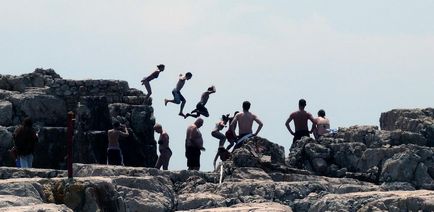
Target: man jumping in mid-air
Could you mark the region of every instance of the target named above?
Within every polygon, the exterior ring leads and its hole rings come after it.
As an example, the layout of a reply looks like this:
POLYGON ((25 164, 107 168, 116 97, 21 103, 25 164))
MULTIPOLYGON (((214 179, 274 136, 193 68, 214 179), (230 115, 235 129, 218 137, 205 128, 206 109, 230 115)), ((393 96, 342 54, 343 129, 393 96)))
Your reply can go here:
POLYGON ((201 99, 197 105, 196 104, 196 109, 191 112, 186 114, 185 117, 186 118, 189 116, 196 118, 202 115, 206 117, 209 117, 209 113, 206 107, 205 106, 209 98, 209 95, 216 92, 216 90, 214 86, 211 86, 202 94, 201 99))
POLYGON ((185 99, 180 92, 184 85, 186 80, 187 80, 191 79, 192 75, 190 72, 188 72, 184 75, 181 74, 180 73, 178 82, 176 86, 172 91, 172 92, 174 99, 172 100, 164 99, 164 102, 167 107, 167 103, 170 102, 175 104, 179 104, 181 103, 179 115, 185 118, 185 116, 183 112, 183 109, 185 105, 186 101, 185 99))

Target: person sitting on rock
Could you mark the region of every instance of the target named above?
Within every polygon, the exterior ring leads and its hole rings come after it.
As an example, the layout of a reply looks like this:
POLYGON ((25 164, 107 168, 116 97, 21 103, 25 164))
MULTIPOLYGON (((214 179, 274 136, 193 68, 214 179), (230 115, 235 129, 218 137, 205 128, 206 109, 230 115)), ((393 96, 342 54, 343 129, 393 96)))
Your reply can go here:
POLYGON ((329 119, 325 117, 326 114, 324 110, 322 109, 318 111, 318 116, 319 117, 315 118, 315 126, 313 130, 313 134, 316 140, 317 139, 318 139, 325 134, 329 132, 330 132, 330 124, 329 119))
POLYGON ((196 104, 196 109, 191 112, 186 114, 185 117, 186 118, 189 116, 196 118, 202 115, 206 117, 209 117, 209 113, 206 107, 205 106, 209 98, 209 95, 215 93, 216 91, 216 90, 214 86, 210 86, 204 93, 202 93, 201 99, 197 105, 196 104))
POLYGON ((251 104, 250 102, 246 101, 244 101, 242 106, 243 108, 243 112, 237 114, 234 118, 230 125, 230 128, 234 131, 236 126, 238 122, 238 126, 239 132, 237 139, 237 143, 234 148, 234 150, 242 146, 242 145, 246 139, 247 138, 251 136, 257 136, 263 126, 263 124, 256 115, 250 112, 249 111, 251 104), (254 134, 252 134, 252 130, 253 122, 255 122, 258 124, 258 128, 254 134))
POLYGON ((199 130, 200 127, 203 126, 203 119, 197 117, 196 121, 187 128, 186 137, 186 141, 185 146, 186 150, 185 155, 187 159, 187 162, 188 170, 199 170, 200 168, 200 159, 201 151, 204 151, 205 149, 203 146, 203 140, 201 132, 199 130))
POLYGON ((216 169, 216 163, 218 158, 220 157, 220 160, 224 162, 224 161, 228 160, 231 156, 231 154, 228 150, 223 147, 219 147, 217 152, 216 154, 213 162, 214 170, 216 169))
POLYGON ((144 85, 147 91, 147 94, 145 98, 147 99, 151 96, 152 92, 152 90, 150 86, 150 81, 159 77, 159 74, 164 71, 165 67, 165 65, 163 64, 161 64, 157 66, 157 71, 156 69, 153 73, 146 77, 141 80, 142 84, 143 85, 144 85))
POLYGON ((107 159, 107 164, 112 165, 123 165, 123 159, 122 152, 119 145, 119 138, 120 136, 124 137, 128 137, 129 135, 128 130, 125 125, 120 126, 122 125, 117 121, 113 123, 113 129, 109 130, 108 131, 108 138, 107 159))
POLYGON ((315 121, 312 115, 306 111, 305 112, 306 100, 300 98, 299 103, 299 110, 295 112, 291 113, 285 124, 285 125, 290 133, 294 136, 293 141, 291 147, 299 140, 304 136, 310 137, 308 136, 311 134, 315 124, 315 121), (308 121, 309 119, 312 123, 312 129, 310 132, 308 129, 308 121), (291 129, 290 124, 294 119, 295 131, 295 132, 291 129))
POLYGON ((165 130, 164 131, 162 127, 160 124, 156 124, 154 127, 155 132, 159 133, 160 134, 158 142, 159 146, 159 150, 160 154, 156 163, 155 168, 160 169, 162 165, 163 169, 164 170, 168 170, 169 161, 172 155, 172 152, 170 148, 169 147, 169 136, 165 130))
POLYGON ((190 80, 192 76, 193 75, 189 72, 188 71, 185 75, 185 76, 181 74, 179 76, 178 82, 175 88, 172 90, 172 94, 174 98, 173 100, 164 99, 165 106, 170 102, 175 104, 179 104, 181 103, 179 115, 185 118, 183 111, 186 101, 185 99, 180 92, 184 85, 186 80, 190 80))
POLYGON ((19 160, 20 167, 25 168, 32 168, 33 159, 33 155, 35 148, 36 145, 38 141, 38 137, 36 132, 33 128, 33 122, 30 118, 26 117, 23 121, 22 125, 17 128, 14 132, 13 136, 15 149, 16 149, 16 154, 19 160))

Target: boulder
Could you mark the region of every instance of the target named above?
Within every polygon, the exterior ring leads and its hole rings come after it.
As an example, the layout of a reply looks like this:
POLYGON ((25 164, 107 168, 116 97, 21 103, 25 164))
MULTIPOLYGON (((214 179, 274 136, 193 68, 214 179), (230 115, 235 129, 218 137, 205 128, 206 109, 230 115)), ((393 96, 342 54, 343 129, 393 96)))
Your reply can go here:
POLYGON ((406 131, 396 130, 391 132, 390 137, 388 143, 392 145, 396 145, 397 146, 403 144, 413 144, 421 146, 427 146, 428 142, 426 137, 419 133, 417 133, 406 131))
POLYGON ((67 136, 65 127, 41 127, 38 136, 39 140, 35 149, 33 167, 39 168, 58 169, 66 169, 67 142, 67 136))
POLYGON ((329 194, 321 197, 312 204, 309 210, 316 211, 430 211, 434 210, 434 201, 433 203, 434 193, 431 191, 425 191, 402 191, 398 193, 394 191, 388 192, 364 192, 344 194, 329 194))
POLYGON ((25 117, 31 117, 33 120, 33 122, 43 126, 66 126, 66 113, 67 115, 66 106, 64 100, 58 98, 54 96, 42 94, 38 92, 29 91, 29 92, 19 94, 15 94, 8 98, 9 101, 12 102, 16 116, 13 121, 14 125, 20 124, 21 120, 25 117))
POLYGON ((330 134, 327 136, 331 136, 336 139, 342 139, 346 142, 352 142, 361 143, 365 144, 368 148, 377 148, 382 146, 381 131, 380 132, 377 126, 361 126, 355 125, 357 126, 353 126, 346 128, 339 128, 338 132, 334 134, 330 134))
POLYGON ((112 183, 116 185, 116 189, 121 195, 121 197, 125 205, 127 211, 164 211, 173 210, 175 207, 175 198, 173 189, 170 182, 167 178, 161 177, 156 176, 156 177, 147 176, 145 177, 119 177, 114 179, 112 183))
POLYGON ((397 109, 382 113, 380 119, 380 125, 381 129, 386 130, 396 130, 400 129, 401 130, 413 132, 418 133, 425 128, 426 125, 430 125, 434 124, 434 117, 433 113, 434 109, 432 108, 425 109, 397 109))
POLYGON ((185 194, 182 194, 178 196, 178 201, 177 210, 189 210, 196 209, 211 208, 222 207, 226 206, 225 202, 225 198, 219 195, 211 193, 189 193, 185 194))
POLYGON ((363 154, 363 153, 366 149, 366 145, 364 143, 352 142, 351 143, 347 143, 333 144, 330 145, 332 152, 331 154, 333 159, 335 163, 341 167, 345 167, 346 168, 350 171, 356 171, 358 163, 363 154))
POLYGON ((12 159, 8 150, 10 150, 13 146, 13 137, 12 132, 10 132, 7 128, 0 126, 0 165, 4 166, 7 165, 15 165, 15 161, 12 159))
POLYGON ((0 126, 8 126, 12 124, 13 112, 13 110, 12 103, 8 101, 4 101, 0 100, 0 126))
POLYGON ((40 169, 34 168, 30 169, 26 169, 11 167, 0 167, 0 179, 4 179, 25 178, 49 178, 64 177, 67 175, 66 171, 62 170, 48 169, 40 169))
POLYGON ((330 156, 331 150, 328 148, 320 144, 316 143, 307 143, 305 147, 305 152, 309 158, 310 160, 317 158, 328 159, 330 156))
POLYGON ((14 206, 10 207, 0 208, 0 211, 4 211, 25 212, 32 212, 36 211, 41 212, 72 212, 74 211, 64 205, 48 204, 35 204, 37 205, 19 206, 14 206))
POLYGON ((271 142, 266 139, 257 136, 252 138, 247 141, 238 149, 234 150, 232 160, 234 165, 238 167, 260 167, 266 170, 273 169, 273 166, 285 164, 284 149, 283 147, 271 142))
POLYGON ((407 150, 403 152, 395 154, 393 157, 386 160, 383 165, 380 176, 380 182, 392 182, 396 181, 401 182, 413 182, 414 179, 417 178, 424 181, 427 177, 431 178, 427 173, 427 168, 423 170, 419 170, 418 174, 423 174, 420 176, 415 177, 415 174, 420 162, 426 161, 427 159, 431 160, 433 152, 432 150, 420 148, 411 145, 407 146, 407 150))
POLYGON ((43 202, 39 199, 38 199, 31 197, 22 197, 10 195, 0 195, 0 211, 4 208, 10 207, 23 206, 40 204, 43 202))
POLYGON ((112 128, 112 123, 110 117, 107 100, 105 97, 92 96, 82 97, 82 98, 77 109, 76 118, 76 128, 80 131, 86 132, 87 131, 106 131, 112 128))
POLYGON ((316 173, 324 174, 327 170, 328 166, 327 162, 322 158, 313 158, 311 161, 312 166, 316 173))
POLYGON ((292 209, 288 206, 277 203, 271 202, 268 202, 264 203, 242 203, 234 205, 230 207, 221 207, 217 208, 207 209, 192 210, 192 211, 201 212, 239 212, 243 211, 266 212, 292 212, 292 209))
POLYGON ((45 200, 45 196, 42 191, 42 186, 38 181, 38 179, 21 180, 15 179, 8 179, 4 180, 0 180, 0 195, 9 195, 21 197, 29 197, 41 202, 45 200))

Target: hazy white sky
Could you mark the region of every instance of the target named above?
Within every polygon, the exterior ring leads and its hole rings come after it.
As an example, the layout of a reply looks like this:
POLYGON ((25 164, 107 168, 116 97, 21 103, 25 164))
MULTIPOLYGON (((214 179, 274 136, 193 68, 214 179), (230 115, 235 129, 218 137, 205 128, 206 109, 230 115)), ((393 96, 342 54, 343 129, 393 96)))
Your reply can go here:
POLYGON ((380 113, 395 108, 433 107, 434 51, 434 0, 405 1, 399 0, 368 1, 285 1, 281 0, 267 1, 254 0, 244 1, 202 1, 84 0, 0 0, 0 74, 21 74, 31 72, 38 67, 55 69, 64 79, 126 79, 132 87, 143 90, 140 84, 141 77, 149 74, 159 62, 166 64, 166 69, 157 80, 153 81, 155 118, 169 131, 173 153, 169 169, 186 169, 184 153, 185 129, 194 119, 183 120, 177 115, 179 107, 171 104, 164 108, 163 99, 170 98, 179 73, 192 72, 193 77, 182 90, 187 100, 186 111, 193 109, 205 89, 212 84, 217 87, 217 93, 212 95, 207 105, 211 115, 201 130, 204 135, 207 151, 202 154, 202 170, 212 170, 212 161, 219 142, 209 134, 222 114, 240 110, 242 101, 247 100, 252 102, 251 111, 257 114, 265 124, 260 136, 284 146, 287 154, 292 138, 283 125, 290 112, 297 109, 298 98, 305 98, 308 104, 307 109, 315 115, 319 109, 324 109, 331 120, 333 128, 364 124, 377 125, 380 113))

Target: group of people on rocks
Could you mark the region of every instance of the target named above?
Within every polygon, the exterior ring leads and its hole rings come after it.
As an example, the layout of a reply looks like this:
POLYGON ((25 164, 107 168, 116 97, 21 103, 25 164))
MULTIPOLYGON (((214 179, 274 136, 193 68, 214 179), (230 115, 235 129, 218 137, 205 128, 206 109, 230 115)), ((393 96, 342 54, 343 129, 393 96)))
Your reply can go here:
MULTIPOLYGON (((214 158, 214 168, 219 157, 223 161, 227 160, 232 154, 228 151, 233 147, 233 151, 242 146, 247 139, 253 136, 257 136, 263 126, 263 122, 256 115, 249 111, 251 103, 245 100, 242 105, 243 112, 236 111, 232 117, 228 114, 222 116, 220 120, 216 123, 214 130, 210 134, 219 141, 218 150, 214 158), (252 129, 253 123, 257 123, 258 126, 254 134, 252 129), (221 131, 229 124, 229 129, 223 134, 221 131), (234 132, 238 127, 238 135, 234 132), (229 144, 225 147, 226 139, 229 144)), ((187 159, 187 165, 189 170, 200 170, 200 159, 201 151, 205 151, 203 139, 200 129, 203 125, 204 121, 200 116, 209 117, 209 112, 205 106, 207 103, 210 95, 216 92, 215 86, 208 87, 206 91, 202 93, 201 98, 192 112, 184 114, 184 109, 186 101, 181 93, 186 81, 192 78, 192 73, 188 72, 185 74, 180 74, 176 86, 172 91, 173 99, 164 99, 164 103, 167 107, 168 103, 180 104, 180 108, 179 115, 184 118, 193 117, 197 119, 186 129, 185 151, 185 155, 187 159)), ((299 110, 292 113, 285 124, 289 132, 294 136, 293 145, 304 136, 309 136, 312 132, 316 139, 328 132, 330 125, 329 121, 325 116, 325 111, 321 109, 318 113, 318 118, 314 118, 311 114, 305 111, 306 103, 305 99, 300 99, 299 104, 299 110), (308 120, 312 121, 312 129, 308 130, 308 120), (295 127, 295 131, 289 126, 293 120, 295 127)), ((169 136, 160 123, 154 126, 154 131, 160 135, 158 141, 160 154, 156 163, 155 168, 167 170, 172 153, 169 147, 169 136)), ((147 91, 146 99, 150 97, 152 93, 150 85, 150 81, 156 79, 165 68, 164 64, 160 64, 155 71, 148 76, 142 79, 142 83, 145 87, 147 91)), ((109 145, 108 151, 115 152, 118 156, 108 159, 108 163, 119 165, 119 163, 112 163, 112 161, 117 162, 122 156, 118 145, 109 145)), ((112 136, 118 137, 129 133, 123 132, 118 127, 114 126, 114 131, 120 131, 112 136)), ((125 127, 123 131, 127 131, 125 127)))
MULTIPOLYGON (((245 141, 251 137, 257 136, 263 126, 263 122, 254 113, 250 112, 251 103, 245 100, 242 105, 242 112, 236 111, 232 117, 228 114, 222 116, 215 126, 211 133, 214 138, 218 139, 218 149, 213 162, 214 168, 219 157, 223 161, 227 160, 231 155, 230 150, 233 146, 233 151, 242 146, 245 141), (252 131, 253 123, 257 123, 258 126, 255 132, 252 131), (221 132, 229 124, 228 130, 225 133, 221 132), (238 129, 238 134, 235 133, 237 127, 238 129), (225 147, 226 140, 229 144, 225 147)), ((180 110, 179 115, 184 118, 193 117, 197 119, 186 129, 185 151, 185 155, 187 159, 187 165, 189 170, 200 170, 200 159, 201 151, 205 151, 203 139, 200 129, 203 125, 204 121, 200 116, 209 117, 209 112, 205 106, 207 103, 210 95, 216 92, 215 86, 208 87, 206 91, 202 93, 201 98, 192 112, 185 114, 183 111, 186 101, 181 92, 186 81, 192 79, 192 74, 188 72, 185 74, 180 74, 176 86, 172 91, 173 99, 164 99, 164 103, 167 107, 168 103, 180 104, 180 110)), ((310 113, 305 110, 306 102, 304 99, 300 99, 298 104, 299 110, 291 113, 285 124, 289 132, 294 136, 292 145, 296 144, 298 140, 305 136, 309 137, 312 133, 316 139, 329 132, 330 126, 330 122, 325 116, 325 110, 318 111, 318 117, 314 118, 310 113), (295 130, 291 129, 290 122, 294 122, 295 130), (308 124, 308 120, 312 123, 312 127, 309 131, 308 124)), ((18 165, 24 168, 32 168, 33 154, 38 138, 37 132, 33 128, 31 118, 26 118, 23 122, 21 126, 16 129, 14 133, 14 140, 15 144, 10 153, 16 156, 18 165)), ((125 137, 129 136, 128 128, 117 121, 113 123, 113 129, 108 130, 107 164, 114 165, 123 165, 123 161, 122 152, 119 145, 119 137, 125 137)), ((155 165, 155 168, 167 170, 172 153, 169 147, 169 136, 166 130, 164 130, 161 124, 155 124, 154 131, 159 134, 158 143, 158 147, 160 154, 155 165)), ((149 82, 159 77, 159 74, 164 71, 166 65, 160 64, 155 71, 141 81, 147 91, 145 98, 149 98, 153 92, 149 82)))

